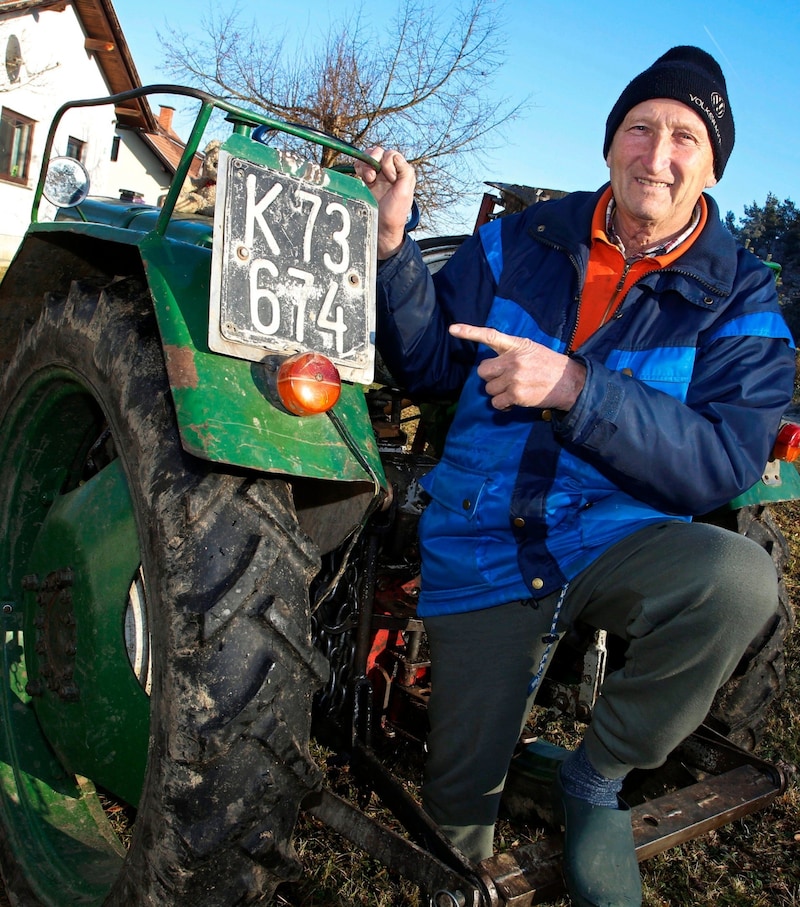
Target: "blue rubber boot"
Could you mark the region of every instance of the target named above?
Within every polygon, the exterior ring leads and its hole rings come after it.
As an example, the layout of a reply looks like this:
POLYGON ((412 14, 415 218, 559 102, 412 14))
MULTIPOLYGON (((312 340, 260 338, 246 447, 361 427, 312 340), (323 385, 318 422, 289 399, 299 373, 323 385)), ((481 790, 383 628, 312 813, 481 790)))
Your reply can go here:
POLYGON ((564 831, 563 869, 569 895, 575 907, 641 907, 642 900, 641 880, 632 831, 630 809, 620 801, 620 809, 596 806, 568 794, 562 788, 559 766, 555 783, 555 800, 557 813, 561 815, 564 831))

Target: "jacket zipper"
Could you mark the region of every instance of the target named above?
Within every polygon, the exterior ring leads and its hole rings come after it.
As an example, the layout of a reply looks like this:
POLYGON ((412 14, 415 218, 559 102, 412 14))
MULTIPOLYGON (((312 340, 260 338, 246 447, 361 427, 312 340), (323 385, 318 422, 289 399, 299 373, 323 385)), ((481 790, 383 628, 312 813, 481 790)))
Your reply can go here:
MULTIPOLYGON (((531 232, 531 238, 555 250, 567 255, 569 260, 576 272, 578 283, 577 308, 575 321, 566 350, 567 354, 574 352, 573 344, 577 328, 582 300, 584 274, 582 272, 580 264, 575 255, 564 246, 544 238, 538 234, 531 232)), ((659 274, 671 273, 686 277, 694 281, 715 295, 720 295, 720 289, 707 282, 695 273, 676 267, 668 267, 657 270, 659 274)), ((614 317, 621 317, 625 300, 636 285, 654 271, 649 271, 632 283, 621 300, 614 317)), ((617 286, 617 293, 621 288, 633 262, 626 260, 622 276, 617 286)), ((611 304, 609 304, 603 317, 601 327, 605 324, 611 304)))
MULTIPOLYGON (((619 280, 602 316, 600 323, 598 327, 605 325, 608 320, 615 303, 624 286, 627 277, 633 264, 638 259, 625 259, 623 271, 619 280)), ((624 300, 624 296, 620 303, 620 308, 624 300)), ((632 286, 637 282, 636 280, 632 286)))

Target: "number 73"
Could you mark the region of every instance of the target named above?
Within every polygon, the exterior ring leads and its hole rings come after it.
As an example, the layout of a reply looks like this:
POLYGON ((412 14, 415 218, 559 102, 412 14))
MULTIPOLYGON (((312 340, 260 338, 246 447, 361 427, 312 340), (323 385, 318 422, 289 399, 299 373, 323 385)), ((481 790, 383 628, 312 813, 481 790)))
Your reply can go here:
MULTIPOLYGON (((253 173, 246 178, 245 246, 252 249, 256 225, 260 230, 273 257, 280 257, 282 252, 265 216, 268 210, 283 192, 284 186, 276 182, 260 199, 256 199, 257 180, 253 173)), ((327 251, 322 256, 325 267, 334 274, 342 274, 348 269, 350 261, 350 250, 348 240, 351 229, 350 211, 339 202, 330 201, 325 208, 325 213, 329 218, 338 217, 341 222, 340 228, 331 232, 331 238, 341 251, 341 256, 337 262, 327 251)), ((322 199, 315 194, 303 189, 295 189, 292 206, 301 213, 306 203, 309 208, 303 236, 303 262, 308 263, 312 260, 314 230, 322 205, 322 199)))

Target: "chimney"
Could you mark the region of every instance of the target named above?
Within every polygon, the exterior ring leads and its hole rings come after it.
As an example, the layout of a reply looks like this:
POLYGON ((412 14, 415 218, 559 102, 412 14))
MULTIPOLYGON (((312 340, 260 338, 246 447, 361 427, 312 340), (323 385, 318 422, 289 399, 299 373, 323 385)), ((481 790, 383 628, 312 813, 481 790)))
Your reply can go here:
POLYGON ((158 126, 166 133, 172 132, 172 122, 175 108, 161 105, 160 108, 158 118, 158 126))

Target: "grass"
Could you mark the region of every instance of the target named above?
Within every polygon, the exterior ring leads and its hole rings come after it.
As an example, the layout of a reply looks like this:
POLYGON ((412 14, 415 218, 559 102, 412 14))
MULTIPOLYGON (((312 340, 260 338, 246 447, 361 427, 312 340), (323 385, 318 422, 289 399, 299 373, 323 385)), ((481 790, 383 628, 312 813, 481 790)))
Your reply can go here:
MULTIPOLYGON (((770 721, 758 753, 766 759, 784 764, 789 774, 789 789, 767 809, 651 859, 642 865, 645 907, 800 907, 800 787, 794 765, 800 765, 800 622, 786 645, 787 688, 785 696, 773 706, 770 721)), ((280 907, 428 907, 426 898, 413 882, 392 876, 383 866, 310 817, 302 817, 295 844, 305 872, 300 881, 282 886, 274 903, 280 907)), ((789 543, 791 555, 785 570, 785 579, 796 611, 800 606, 800 501, 776 506, 775 515, 789 543)), ((330 786, 339 792, 348 786, 347 769, 333 763, 326 769, 330 786)), ((516 830, 505 823, 499 829, 500 846, 521 843, 516 830)), ((549 907, 568 907, 567 899, 554 902, 549 907)), ((0 890, 0 907, 11 906, 0 890)), ((314 754, 323 765, 325 753, 314 754)))

